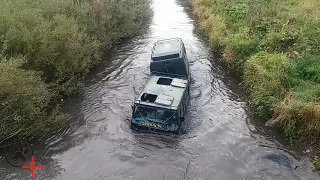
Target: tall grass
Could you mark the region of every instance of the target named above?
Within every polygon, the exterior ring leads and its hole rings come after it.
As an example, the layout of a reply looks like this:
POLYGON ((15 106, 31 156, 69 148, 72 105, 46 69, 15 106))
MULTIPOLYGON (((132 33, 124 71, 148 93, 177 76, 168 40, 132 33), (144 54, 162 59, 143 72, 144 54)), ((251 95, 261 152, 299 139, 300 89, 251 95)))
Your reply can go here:
POLYGON ((62 120, 62 116, 53 113, 52 108, 55 100, 64 95, 72 95, 82 86, 81 82, 91 67, 95 65, 101 60, 102 52, 106 49, 111 47, 122 38, 135 36, 142 29, 152 14, 149 5, 149 0, 23 0, 0 0, 1 11, 0 16, 0 86, 0 143, 11 138, 18 139, 40 135, 50 130, 52 119, 62 120))
POLYGON ((320 47, 320 2, 316 0, 307 0, 303 1, 295 0, 286 0, 282 1, 272 0, 265 1, 251 0, 189 0, 200 23, 200 27, 208 37, 213 47, 221 49, 224 56, 227 61, 234 69, 242 74, 246 85, 251 94, 251 101, 261 119, 268 120, 272 120, 282 126, 286 135, 291 136, 320 137, 320 47))
POLYGON ((312 161, 314 165, 316 170, 320 170, 320 158, 317 156, 315 156, 312 161))

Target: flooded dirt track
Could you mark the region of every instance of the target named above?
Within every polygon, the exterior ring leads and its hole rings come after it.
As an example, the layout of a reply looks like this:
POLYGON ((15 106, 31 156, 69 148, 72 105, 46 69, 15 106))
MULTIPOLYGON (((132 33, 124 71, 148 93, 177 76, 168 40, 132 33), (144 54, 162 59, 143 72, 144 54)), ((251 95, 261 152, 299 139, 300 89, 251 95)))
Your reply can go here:
MULTIPOLYGON (((268 132, 260 131, 258 123, 249 116, 248 105, 241 92, 238 80, 228 73, 215 57, 207 43, 195 30, 195 24, 179 1, 171 0, 154 0, 152 5, 154 10, 154 17, 147 33, 119 45, 106 60, 110 63, 100 65, 97 72, 88 80, 84 94, 80 97, 65 102, 66 109, 73 117, 71 125, 46 141, 44 148, 35 149, 36 164, 44 165, 45 169, 35 169, 35 179, 70 180, 178 180, 186 179, 195 180, 234 180, 273 179, 277 180, 320 179, 310 168, 310 160, 303 160, 303 154, 299 154, 300 158, 294 157, 299 152, 293 152, 276 141, 268 138, 268 132), (191 97, 188 115, 184 125, 185 133, 181 135, 161 135, 133 132, 130 127, 131 104, 147 81, 149 72, 150 52, 154 42, 162 38, 181 37, 185 44, 190 63, 192 74, 191 97)), ((31 170, 14 168, 1 160, 0 179, 30 179, 31 170)))

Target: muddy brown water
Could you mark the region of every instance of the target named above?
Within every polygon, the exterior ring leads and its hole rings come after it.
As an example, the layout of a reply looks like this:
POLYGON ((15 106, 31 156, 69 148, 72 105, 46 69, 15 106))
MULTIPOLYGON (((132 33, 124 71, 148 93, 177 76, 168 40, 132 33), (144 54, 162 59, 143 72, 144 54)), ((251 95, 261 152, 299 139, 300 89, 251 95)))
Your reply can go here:
MULTIPOLYGON (((154 13, 151 24, 146 33, 120 44, 106 58, 106 63, 101 63, 87 80, 85 90, 82 95, 65 101, 64 110, 72 115, 71 124, 46 140, 43 144, 34 147, 36 164, 45 165, 44 169, 35 170, 35 179, 70 180, 98 180, 102 179, 111 180, 180 180, 184 179, 199 180, 212 180, 273 179, 277 180, 320 179, 312 170, 311 162, 306 155, 307 147, 301 148, 293 147, 288 145, 279 131, 263 127, 262 123, 250 114, 247 101, 239 83, 239 78, 228 71, 195 28, 195 22, 185 10, 189 10, 176 0, 154 0, 152 6, 154 13), (148 79, 150 55, 150 50, 154 42, 162 38, 181 37, 185 44, 189 58, 192 73, 191 98, 188 115, 184 125, 185 133, 181 135, 172 135, 154 134, 132 131, 129 124, 131 109, 131 104, 148 79)), ((3 158, 0 162, 0 179, 31 179, 30 170, 12 167, 3 158)))

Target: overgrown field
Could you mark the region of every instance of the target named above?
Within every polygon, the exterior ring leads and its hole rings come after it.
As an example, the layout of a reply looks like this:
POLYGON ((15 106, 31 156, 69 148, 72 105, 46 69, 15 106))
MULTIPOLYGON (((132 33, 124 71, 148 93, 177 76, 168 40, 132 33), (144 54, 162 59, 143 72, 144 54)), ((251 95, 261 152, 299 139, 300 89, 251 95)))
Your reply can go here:
POLYGON ((31 139, 42 136, 64 121, 65 117, 57 111, 56 105, 61 96, 70 95, 76 92, 81 86, 81 82, 91 67, 98 63, 101 59, 102 53, 120 39, 133 36, 141 30, 152 14, 148 0, 25 0, 0 0, 1 11, 0 16, 0 145, 13 140, 31 139))
POLYGON ((242 74, 245 83, 251 95, 251 101, 261 119, 269 120, 283 127, 285 134, 290 137, 320 138, 320 1, 316 0, 285 0, 281 1, 275 0, 189 0, 200 23, 200 27, 208 37, 213 47, 221 49, 224 57, 229 64, 242 74))

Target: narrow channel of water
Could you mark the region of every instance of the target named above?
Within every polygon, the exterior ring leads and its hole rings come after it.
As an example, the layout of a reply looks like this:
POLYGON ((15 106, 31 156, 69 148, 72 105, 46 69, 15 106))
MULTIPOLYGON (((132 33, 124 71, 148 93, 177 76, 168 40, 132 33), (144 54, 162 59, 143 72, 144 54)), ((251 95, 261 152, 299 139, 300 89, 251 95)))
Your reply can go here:
MULTIPOLYGON (((277 142, 266 129, 262 129, 259 121, 253 120, 248 112, 248 106, 240 87, 239 82, 219 61, 208 45, 195 30, 195 23, 178 1, 172 0, 154 0, 153 6, 154 12, 154 17, 147 33, 119 45, 97 69, 96 73, 89 78, 84 94, 80 97, 65 101, 66 110, 73 118, 71 125, 60 133, 46 140, 44 149, 35 149, 36 164, 45 165, 44 169, 35 170, 35 179, 72 180, 122 180, 126 179, 135 180, 178 180, 182 179, 201 180, 235 180, 272 179, 277 180, 320 179, 310 168, 310 160, 304 160, 302 151, 293 152, 282 144, 277 142), (131 104, 148 79, 150 58, 150 50, 154 42, 158 40, 173 37, 181 37, 185 44, 189 58, 192 72, 191 100, 185 126, 186 133, 180 136, 153 135, 131 131, 129 122, 131 111, 131 104)), ((0 163, 0 179, 31 179, 30 170, 13 168, 3 160, 0 163)))

